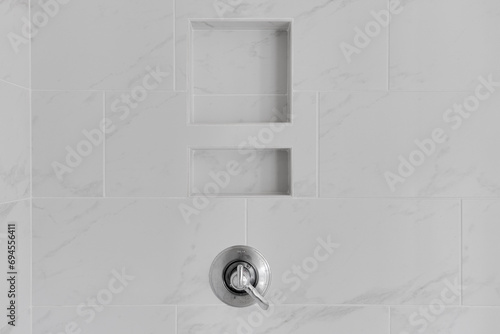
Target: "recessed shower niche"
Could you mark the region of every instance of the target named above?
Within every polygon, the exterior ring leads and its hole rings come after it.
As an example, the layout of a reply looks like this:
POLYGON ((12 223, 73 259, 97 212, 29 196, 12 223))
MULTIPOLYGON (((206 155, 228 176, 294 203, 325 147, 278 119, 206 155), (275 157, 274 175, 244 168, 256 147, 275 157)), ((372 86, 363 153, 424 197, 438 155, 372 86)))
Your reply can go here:
POLYGON ((291 195, 291 149, 285 149, 207 149, 197 148, 191 150, 191 195, 209 194, 227 196, 291 195))
POLYGON ((224 19, 214 20, 190 20, 190 44, 188 74, 190 79, 189 123, 194 124, 231 124, 254 123, 281 123, 290 121, 291 101, 291 21, 275 21, 224 19))

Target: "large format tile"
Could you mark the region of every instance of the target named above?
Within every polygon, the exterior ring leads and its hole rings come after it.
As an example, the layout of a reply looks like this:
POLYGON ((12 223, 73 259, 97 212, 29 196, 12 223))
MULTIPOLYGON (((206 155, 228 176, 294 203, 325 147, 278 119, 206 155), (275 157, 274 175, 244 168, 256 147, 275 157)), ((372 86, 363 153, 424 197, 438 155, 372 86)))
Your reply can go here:
POLYGON ((105 307, 86 304, 82 308, 72 307, 35 307, 33 310, 33 334, 70 333, 87 333, 98 334, 121 333, 174 334, 176 334, 175 322, 176 323, 175 307, 169 306, 134 307, 136 306, 115 307, 111 306, 105 307))
MULTIPOLYGON (((139 2, 130 0, 91 0, 89 1, 72 1, 63 5, 44 27, 39 30, 33 40, 32 47, 32 87, 38 89, 129 89, 145 71, 147 67, 158 68, 171 73, 158 88, 173 89, 173 0, 147 0, 139 2)), ((38 2, 33 4, 31 12, 33 17, 42 10, 38 2)))
POLYGON ((232 245, 244 243, 244 201, 236 199, 217 200, 213 199, 203 207, 195 206, 187 200, 143 199, 39 199, 34 201, 33 222, 33 302, 34 306, 78 305, 93 297, 104 300, 110 305, 207 304, 218 303, 208 284, 208 275, 211 262, 221 250, 232 245), (189 221, 184 220, 181 209, 188 207, 197 211, 189 221))
MULTIPOLYGON (((459 202, 454 200, 391 200, 359 199, 341 200, 319 199, 304 200, 300 199, 254 199, 248 201, 248 243, 262 252, 270 262, 273 273, 272 289, 283 291, 288 304, 418 304, 427 303, 439 295, 443 289, 459 280, 460 238, 459 234, 460 212, 459 202)), ((454 305, 459 299, 455 298, 454 305)))
POLYGON ((367 23, 376 21, 370 11, 379 11, 387 8, 387 0, 335 1, 313 0, 313 1, 259 0, 255 1, 245 0, 229 2, 222 0, 189 0, 176 2, 176 89, 186 89, 189 81, 186 61, 189 45, 188 18, 230 18, 234 19, 273 18, 293 19, 292 35, 293 51, 293 86, 297 90, 372 89, 387 89, 387 77, 388 29, 382 27, 376 36, 370 39, 363 48, 348 61, 341 49, 342 42, 353 45, 357 27, 363 31, 367 23))
POLYGON ((9 84, 0 82, 0 103, 3 109, 0 114, 0 203, 23 198, 29 196, 30 180, 30 157, 30 126, 29 91, 9 84))
POLYGON ((466 288, 464 292, 463 303, 466 305, 480 305, 478 306, 491 305, 500 306, 500 263, 498 257, 500 253, 500 200, 469 200, 463 201, 463 283, 466 288))
POLYGON ((500 157, 497 153, 500 136, 497 125, 500 121, 500 113, 496 112, 500 100, 500 89, 493 87, 493 94, 479 81, 480 93, 487 97, 481 101, 475 111, 467 112, 468 104, 476 98, 469 93, 433 92, 424 93, 410 92, 342 92, 320 94, 320 197, 331 197, 413 196, 422 197, 436 196, 449 197, 500 196, 500 157), (462 108, 463 116, 457 112, 454 108, 462 108), (443 133, 435 137, 436 128, 443 133))
POLYGON ((482 334, 495 334, 500 332, 500 308, 492 308, 450 307, 443 308, 441 304, 434 304, 417 307, 401 307, 391 308, 391 333, 400 334, 420 333, 431 334, 469 334, 473 333, 482 334))
POLYGON ((112 121, 112 131, 106 135, 106 195, 113 196, 185 196, 187 192, 187 169, 183 160, 187 160, 187 148, 183 144, 185 135, 183 127, 186 123, 186 94, 152 92, 134 108, 129 107, 119 101, 122 93, 110 93, 106 95, 106 117, 112 121))
POLYGON ((30 334, 31 322, 31 239, 30 214, 30 202, 26 200, 5 204, 0 204, 0 246, 2 250, 2 255, 0 260, 3 276, 0 286, 4 294, 1 300, 1 308, 4 313, 2 322, 0 326, 0 332, 3 334, 30 334), (11 326, 6 322, 14 320, 7 317, 8 309, 12 300, 15 300, 16 315, 15 326, 11 326), (7 263, 8 247, 15 246, 15 263, 7 263), (11 278, 10 271, 14 272, 16 288, 12 291, 10 283, 6 280, 11 278), (15 224, 15 230, 13 234, 8 233, 8 225, 15 224), (8 297, 12 292, 16 295, 12 298, 8 297), (11 264, 15 268, 10 268, 11 264))
POLYGON ((178 334, 209 334, 232 333, 247 333, 262 334, 266 333, 281 334, 335 333, 363 334, 367 333, 376 334, 387 334, 388 322, 389 322, 388 309, 383 307, 344 307, 322 306, 287 306, 273 305, 266 311, 260 310, 255 306, 243 309, 231 308, 224 306, 187 306, 179 308, 178 327, 178 334))
POLYGON ((392 21, 390 35, 390 88, 400 90, 470 90, 474 88, 477 76, 492 73, 500 74, 498 59, 500 55, 500 2, 493 0, 404 0, 404 11, 392 21))
POLYGON ((3 36, 0 40, 0 79, 9 82, 28 88, 29 86, 29 31, 28 27, 29 17, 29 0, 6 0, 0 2, 0 36, 3 36))
POLYGON ((62 197, 73 196, 103 196, 103 149, 104 131, 103 122, 104 115, 103 106, 103 94, 96 92, 46 92, 34 91, 32 95, 32 115, 33 147, 32 151, 33 161, 33 195, 37 197, 45 197, 58 196, 62 197))

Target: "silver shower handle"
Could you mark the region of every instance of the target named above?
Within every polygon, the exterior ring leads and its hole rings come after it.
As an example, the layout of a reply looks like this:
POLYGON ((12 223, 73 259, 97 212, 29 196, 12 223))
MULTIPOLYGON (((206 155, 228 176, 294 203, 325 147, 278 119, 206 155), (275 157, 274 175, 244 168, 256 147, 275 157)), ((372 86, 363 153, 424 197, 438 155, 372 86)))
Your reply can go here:
POLYGON ((269 302, 250 284, 248 279, 245 277, 244 273, 244 269, 243 265, 238 265, 237 270, 237 276, 239 285, 244 288, 245 292, 247 292, 259 305, 262 309, 267 310, 269 307, 269 302))

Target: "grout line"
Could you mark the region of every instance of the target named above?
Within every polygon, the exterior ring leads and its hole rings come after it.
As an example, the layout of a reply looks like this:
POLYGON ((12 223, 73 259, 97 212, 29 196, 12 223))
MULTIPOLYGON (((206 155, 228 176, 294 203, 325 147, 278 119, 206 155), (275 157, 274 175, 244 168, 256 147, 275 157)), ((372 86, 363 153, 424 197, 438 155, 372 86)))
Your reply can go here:
POLYGON ((29 201, 29 214, 30 220, 29 224, 30 228, 29 239, 29 260, 30 264, 29 265, 30 269, 29 280, 30 284, 28 290, 29 288, 29 297, 30 303, 29 301, 30 319, 30 333, 34 332, 33 331, 33 294, 33 238, 33 201, 31 198, 29 201))
POLYGON ((389 319, 388 324, 388 333, 391 334, 391 308, 392 307, 388 306, 388 319, 389 317, 388 321, 389 319))
MULTIPOLYGON (((369 93, 387 93, 387 89, 342 89, 320 90, 310 90, 294 89, 292 93, 317 93, 315 92, 326 93, 350 92, 369 93)), ((390 93, 464 93, 473 94, 475 90, 418 90, 392 89, 390 93)), ((102 92, 102 90, 96 89, 46 89, 38 88, 36 89, 31 89, 35 92, 102 92)), ((159 89, 155 89, 149 92, 152 93, 188 93, 188 90, 159 89)), ((248 95, 253 96, 260 96, 265 95, 287 96, 283 94, 220 94, 223 95, 227 95, 244 96, 248 95)), ((105 89, 109 92, 127 92, 131 91, 124 88, 122 89, 105 89)), ((0 79, 0 80, 7 84, 13 85, 25 89, 29 89, 29 88, 17 85, 13 83, 0 79)), ((204 94, 207 96, 219 95, 217 94, 204 94)), ((202 94, 194 94, 197 96, 205 96, 202 94)))
MULTIPOLYGON (((249 197, 253 199, 273 199, 306 200, 414 200, 437 201, 446 201, 457 200, 457 198, 449 197, 451 198, 414 197, 320 197, 322 198, 296 196, 292 197, 288 195, 254 195, 244 194, 239 196, 234 195, 214 196, 211 198, 220 199, 240 199, 243 197, 249 197)), ((107 199, 144 199, 175 200, 179 199, 184 200, 194 196, 108 196, 107 199)), ((62 196, 37 196, 32 199, 102 199, 102 197, 92 196, 85 197, 83 196, 70 196, 66 197, 62 196)), ((496 201, 500 200, 499 196, 494 198, 467 198, 467 200, 491 200, 496 201)), ((22 199, 15 200, 8 202, 0 203, 3 204, 28 199, 30 198, 24 198, 22 199)))
MULTIPOLYGON (((316 92, 327 93, 350 92, 365 93, 388 93, 387 88, 382 89, 341 89, 319 90, 307 90, 295 89, 294 92, 297 93, 312 93, 316 92)), ((422 90, 400 89, 393 89, 389 92, 394 93, 467 93, 474 94, 474 90, 422 90)))
POLYGON ((192 195, 192 191, 194 183, 193 179, 194 179, 195 175, 194 174, 194 169, 192 155, 192 149, 191 147, 187 147, 187 153, 186 151, 187 159, 187 179, 188 177, 187 183, 187 187, 186 191, 187 197, 191 197, 192 195))
MULTIPOLYGON (((105 129, 101 129, 103 130, 102 136, 103 134, 103 152, 102 156, 103 162, 102 167, 103 165, 103 169, 102 173, 103 177, 102 185, 103 189, 102 191, 103 197, 106 197, 106 134, 104 130, 105 129)), ((102 91, 103 97, 103 118, 102 120, 105 127, 106 119, 106 91, 102 91)))
MULTIPOLYGON (((392 16, 390 16, 389 20, 389 24, 387 30, 387 56, 387 91, 390 92, 390 53, 391 49, 390 44, 391 26, 392 16)), ((389 9, 391 5, 391 3, 390 5, 391 0, 387 0, 387 5, 389 9)))
POLYGON ((319 198, 320 196, 320 166, 319 168, 320 160, 320 142, 319 138, 320 134, 320 94, 318 91, 316 94, 316 115, 317 119, 316 130, 316 174, 317 172, 316 179, 316 197, 319 198))
POLYGON ((459 245, 459 266, 460 292, 460 296, 459 300, 460 302, 460 306, 463 306, 463 256, 462 252, 463 248, 463 199, 460 199, 460 227, 459 232, 460 230, 459 245))
POLYGON ((216 97, 220 96, 225 97, 230 97, 251 96, 256 96, 260 97, 265 96, 279 96, 286 97, 290 94, 286 93, 223 93, 205 94, 193 93, 192 95, 195 97, 216 97))
POLYGON ((244 224, 245 222, 244 228, 244 232, 245 236, 244 237, 245 245, 249 246, 248 245, 248 199, 245 198, 245 219, 244 224))
MULTIPOLYGON (((206 21, 211 22, 217 23, 224 22, 245 23, 249 22, 256 23, 275 23, 273 22, 288 23, 293 21, 293 17, 276 17, 248 18, 234 17, 228 18, 224 17, 220 18, 212 17, 197 17, 195 18, 191 18, 187 19, 191 22, 200 23, 205 23, 206 21)), ((205 29, 198 29, 201 30, 216 30, 213 28, 207 28, 205 29)), ((263 30, 262 28, 258 30, 263 30)), ((235 30, 230 30, 233 31, 235 30)))
POLYGON ((176 60, 176 40, 177 42, 176 35, 176 0, 173 0, 173 20, 172 18, 173 24, 173 88, 175 92, 177 87, 176 82, 176 71, 177 67, 176 60))
MULTIPOLYGON (((89 92, 100 93, 104 91, 106 91, 110 93, 130 92, 131 90, 126 88, 116 89, 107 88, 103 89, 31 89, 35 92, 89 92)), ((175 91, 172 89, 153 89, 149 91, 148 90, 148 94, 153 93, 172 93, 172 94, 185 92, 187 91, 178 90, 180 91, 175 91)))
POLYGON ((178 333, 178 305, 175 305, 175 333, 178 333))
POLYGON ((30 192, 29 209, 30 223, 29 221, 30 229, 29 251, 30 261, 30 275, 29 279, 30 283, 29 290, 29 296, 30 302, 29 306, 30 314, 30 319, 29 332, 33 334, 33 310, 32 312, 33 304, 33 256, 33 139, 32 118, 33 120, 32 107, 32 42, 31 33, 32 29, 31 10, 31 0, 28 0, 29 29, 29 33, 28 58, 29 58, 28 65, 28 81, 29 89, 28 87, 29 105, 29 138, 30 148, 29 152, 30 160, 30 192))
POLYGON ((192 30, 197 31, 206 31, 225 32, 264 32, 262 31, 269 32, 287 32, 290 30, 280 29, 272 29, 274 28, 266 29, 218 29, 219 28, 213 29, 201 29, 195 28, 192 30))
POLYGON ((188 91, 188 101, 189 105, 188 116, 189 116, 188 123, 194 123, 195 108, 194 103, 195 98, 194 93, 194 67, 193 63, 194 49, 194 34, 192 24, 190 20, 188 20, 187 39, 187 48, 188 48, 186 56, 186 88, 188 91))
MULTIPOLYGON (((366 308, 407 308, 428 307, 430 304, 414 304, 410 305, 398 304, 302 304, 281 304, 276 306, 285 307, 295 306, 306 307, 325 307, 366 308)), ((222 303, 218 304, 134 304, 112 305, 108 304, 103 307, 108 308, 123 308, 128 307, 135 308, 158 307, 179 307, 177 306, 186 307, 220 307, 227 308, 227 305, 222 303)), ((465 309, 491 309, 500 310, 500 306, 492 305, 466 305, 462 306, 458 305, 446 305, 445 308, 454 309, 452 308, 465 309)), ((76 308, 80 305, 35 305, 31 308, 76 308)))
MULTIPOLYGON (((162 307, 168 307, 175 308, 178 306, 187 306, 191 307, 200 306, 204 307, 207 306, 211 307, 218 306, 225 306, 225 304, 108 304, 106 305, 101 305, 105 308, 123 308, 127 307, 136 308, 162 307)), ((32 308, 77 308, 81 305, 36 305, 32 308)))

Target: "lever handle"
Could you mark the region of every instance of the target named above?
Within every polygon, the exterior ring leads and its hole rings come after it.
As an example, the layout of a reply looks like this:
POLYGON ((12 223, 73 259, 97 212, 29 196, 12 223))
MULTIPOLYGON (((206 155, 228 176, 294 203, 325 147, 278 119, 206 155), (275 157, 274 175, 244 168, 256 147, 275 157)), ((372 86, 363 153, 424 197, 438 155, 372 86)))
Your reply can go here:
POLYGON ((244 287, 246 285, 244 279, 245 281, 244 273, 244 269, 243 265, 238 265, 237 268, 237 275, 238 283, 239 287, 244 287))
POLYGON ((245 286, 245 291, 253 298, 254 298, 262 309, 266 310, 270 307, 269 303, 252 285, 248 284, 246 285, 245 286))
POLYGON ((245 278, 244 271, 244 266, 242 265, 238 265, 237 268, 237 280, 239 287, 243 288, 259 305, 262 309, 267 310, 269 307, 269 303, 250 283, 246 276, 245 278))

